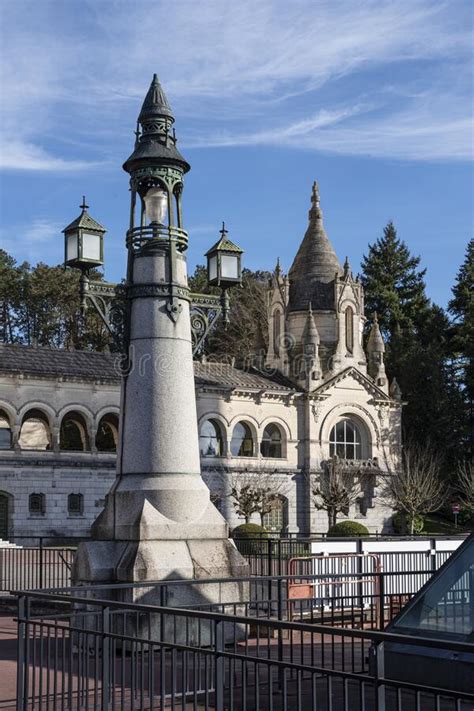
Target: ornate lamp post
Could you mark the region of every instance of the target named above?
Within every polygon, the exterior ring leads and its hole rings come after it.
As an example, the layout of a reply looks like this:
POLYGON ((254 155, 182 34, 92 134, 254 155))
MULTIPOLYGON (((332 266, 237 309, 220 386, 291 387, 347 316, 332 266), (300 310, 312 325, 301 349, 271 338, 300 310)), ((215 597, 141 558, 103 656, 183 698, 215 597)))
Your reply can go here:
MULTIPOLYGON (((180 578, 227 577, 246 573, 247 565, 228 537, 227 524, 210 500, 209 490, 201 478, 194 380, 191 324, 193 309, 211 310, 218 315, 225 305, 226 289, 240 280, 240 250, 222 237, 209 254, 210 262, 215 255, 220 265, 215 273, 225 296, 196 295, 203 301, 197 304, 188 289, 185 254, 189 240, 183 226, 182 201, 184 178, 190 167, 178 150, 172 113, 156 74, 142 106, 134 151, 123 166, 130 176, 131 206, 126 242, 128 251, 127 276, 125 285, 127 365, 122 381, 120 432, 116 482, 107 497, 105 508, 92 526, 93 540, 79 545, 73 576, 77 582, 139 581, 180 578), (232 251, 235 263, 225 261, 232 251)), ((184 586, 183 602, 199 599, 199 589, 184 586)), ((230 597, 240 596, 237 589, 229 592, 230 597)), ((146 590, 147 601, 154 595, 146 590)))
MULTIPOLYGON (((106 229, 88 214, 84 196, 81 215, 63 230, 65 237, 65 265, 81 271, 80 285, 81 311, 84 318, 90 306, 98 313, 114 341, 117 350, 126 350, 128 345, 123 342, 123 334, 127 332, 124 322, 126 315, 123 304, 126 297, 126 285, 90 280, 89 275, 90 269, 104 264, 103 240, 106 229)), ((208 279, 209 285, 222 288, 220 296, 206 294, 190 293, 191 324, 193 348, 193 356, 201 350, 208 334, 220 316, 228 324, 230 303, 228 289, 241 284, 241 257, 243 250, 226 237, 228 232, 222 222, 221 237, 206 254, 208 279)), ((165 191, 158 187, 150 187, 143 198, 144 212, 150 223, 151 239, 159 239, 160 229, 166 228, 163 222, 166 218, 168 200, 165 191)), ((143 235, 146 231, 140 228, 143 235)))

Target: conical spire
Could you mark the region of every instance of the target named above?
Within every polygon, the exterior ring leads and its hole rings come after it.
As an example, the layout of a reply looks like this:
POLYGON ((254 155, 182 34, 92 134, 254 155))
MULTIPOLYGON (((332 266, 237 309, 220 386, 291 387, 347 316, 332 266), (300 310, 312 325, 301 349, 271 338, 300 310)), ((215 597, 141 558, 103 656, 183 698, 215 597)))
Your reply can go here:
POLYGON ((370 332, 367 346, 369 352, 376 352, 385 353, 385 346, 384 341, 379 328, 377 312, 374 312, 373 324, 370 332))
POLYGON ((170 106, 156 74, 154 74, 151 84, 142 106, 138 119, 134 151, 123 165, 124 170, 130 173, 138 169, 160 164, 178 166, 185 174, 191 167, 176 147, 177 139, 173 126, 174 120, 170 106))
POLYGON ((319 309, 332 308, 333 290, 326 286, 333 282, 336 276, 342 274, 342 269, 337 256, 324 229, 318 184, 315 180, 312 187, 311 206, 309 213, 309 225, 289 272, 290 284, 290 310, 306 310, 310 301, 319 309))
POLYGON ((305 325, 302 338, 304 344, 313 344, 317 345, 320 343, 320 339, 319 335, 312 311, 312 307, 310 302, 309 306, 305 325))
POLYGON ((141 121, 155 117, 170 117, 174 122, 174 119, 170 105, 159 81, 157 74, 155 72, 150 87, 143 103, 138 120, 141 121))

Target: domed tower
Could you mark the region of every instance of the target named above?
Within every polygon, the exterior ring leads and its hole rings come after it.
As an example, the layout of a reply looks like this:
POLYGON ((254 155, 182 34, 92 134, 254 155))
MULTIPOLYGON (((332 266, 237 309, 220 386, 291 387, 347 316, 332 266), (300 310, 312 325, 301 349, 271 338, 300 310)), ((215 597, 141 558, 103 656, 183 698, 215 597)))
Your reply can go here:
MULTIPOLYGON (((279 339, 285 344, 284 351, 277 354, 271 338, 267 363, 278 368, 301 385, 301 362, 304 355, 304 335, 308 319, 308 311, 311 310, 311 319, 318 334, 318 380, 323 380, 352 365, 365 372, 366 360, 362 344, 362 333, 364 321, 363 289, 358 279, 353 277, 348 260, 342 268, 324 227, 318 184, 313 183, 308 227, 286 279, 281 274, 280 270, 276 270, 270 290, 270 306, 277 312, 281 303, 286 313, 284 338, 279 339)), ((273 321, 269 326, 270 334, 275 332, 273 321)), ((308 385, 315 386, 314 377, 308 385)))

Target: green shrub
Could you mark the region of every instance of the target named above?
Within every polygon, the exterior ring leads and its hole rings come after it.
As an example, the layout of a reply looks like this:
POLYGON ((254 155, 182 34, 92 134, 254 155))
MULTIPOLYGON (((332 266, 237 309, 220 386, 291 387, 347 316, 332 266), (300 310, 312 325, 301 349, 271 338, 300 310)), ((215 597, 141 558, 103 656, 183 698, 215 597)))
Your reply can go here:
POLYGON ((244 555, 257 554, 266 551, 267 549, 266 539, 268 538, 268 534, 265 528, 257 524, 250 523, 240 525, 233 529, 231 534, 236 543, 238 550, 244 555))
MULTIPOLYGON (((404 512, 398 512, 393 515, 392 519, 392 523, 393 527, 395 533, 409 535, 407 516, 404 512)), ((424 525, 424 520, 422 516, 416 514, 414 521, 413 534, 419 534, 423 531, 424 525)))
POLYGON ((342 521, 331 527, 327 533, 328 537, 345 537, 364 536, 369 534, 368 529, 364 525, 354 521, 346 520, 348 521, 342 521))

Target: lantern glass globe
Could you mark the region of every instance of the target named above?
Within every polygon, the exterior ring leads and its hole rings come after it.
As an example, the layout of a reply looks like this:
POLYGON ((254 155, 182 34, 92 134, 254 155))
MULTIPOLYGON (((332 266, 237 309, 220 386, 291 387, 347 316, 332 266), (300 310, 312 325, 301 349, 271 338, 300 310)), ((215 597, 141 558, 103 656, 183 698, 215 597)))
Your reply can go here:
POLYGON ((167 194, 161 187, 152 187, 147 192, 144 198, 146 215, 150 223, 154 223, 163 224, 167 213, 167 194))

